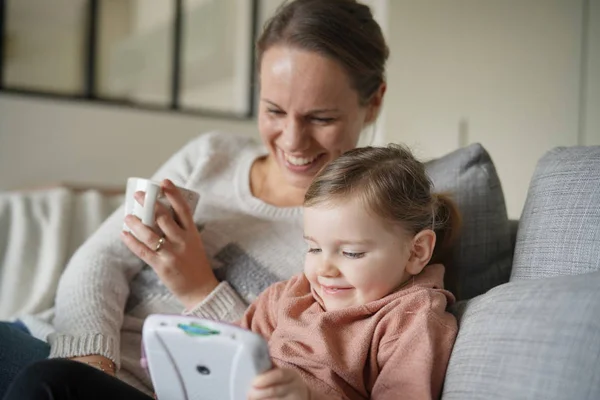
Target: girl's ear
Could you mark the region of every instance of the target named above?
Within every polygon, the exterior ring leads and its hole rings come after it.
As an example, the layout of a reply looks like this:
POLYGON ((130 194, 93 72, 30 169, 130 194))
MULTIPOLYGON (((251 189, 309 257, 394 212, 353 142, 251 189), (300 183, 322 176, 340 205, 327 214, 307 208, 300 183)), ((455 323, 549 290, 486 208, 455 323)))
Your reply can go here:
POLYGON ((411 246, 411 253, 406 268, 405 267, 406 272, 412 275, 418 275, 429 262, 433 254, 436 242, 436 236, 435 232, 429 229, 425 229, 414 236, 411 246))

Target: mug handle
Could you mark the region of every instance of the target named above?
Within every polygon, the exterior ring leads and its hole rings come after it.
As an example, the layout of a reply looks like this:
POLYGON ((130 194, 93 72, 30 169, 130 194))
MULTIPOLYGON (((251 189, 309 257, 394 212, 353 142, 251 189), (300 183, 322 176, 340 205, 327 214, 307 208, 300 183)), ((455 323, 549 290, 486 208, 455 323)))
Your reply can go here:
POLYGON ((141 220, 144 225, 152 227, 154 224, 154 215, 155 205, 161 191, 161 186, 152 184, 147 186, 145 192, 144 205, 142 209, 142 213, 141 220))

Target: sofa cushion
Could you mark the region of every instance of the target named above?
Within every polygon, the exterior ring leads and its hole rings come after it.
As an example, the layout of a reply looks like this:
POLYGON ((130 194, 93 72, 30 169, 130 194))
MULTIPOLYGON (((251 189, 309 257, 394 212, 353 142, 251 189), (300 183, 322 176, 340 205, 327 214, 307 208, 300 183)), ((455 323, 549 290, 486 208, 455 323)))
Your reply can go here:
POLYGON ((600 357, 598 351, 600 347, 600 271, 590 274, 513 282, 503 285, 469 301, 460 320, 460 329, 449 363, 442 400, 511 399, 511 400, 528 399, 560 400, 565 399, 591 400, 600 399, 600 357))
POLYGON ((512 259, 512 246, 510 236, 510 229, 502 187, 494 165, 488 153, 480 144, 473 144, 467 147, 459 149, 441 158, 426 163, 426 169, 433 182, 436 191, 451 193, 462 215, 463 221, 461 236, 456 246, 454 263, 446 268, 457 268, 458 288, 457 298, 468 299, 483 293, 492 288, 508 281, 512 259))
POLYGON ((520 221, 511 280, 516 280, 565 275, 579 274, 600 270, 600 146, 557 148, 547 153, 538 163, 530 185, 526 202, 520 221))

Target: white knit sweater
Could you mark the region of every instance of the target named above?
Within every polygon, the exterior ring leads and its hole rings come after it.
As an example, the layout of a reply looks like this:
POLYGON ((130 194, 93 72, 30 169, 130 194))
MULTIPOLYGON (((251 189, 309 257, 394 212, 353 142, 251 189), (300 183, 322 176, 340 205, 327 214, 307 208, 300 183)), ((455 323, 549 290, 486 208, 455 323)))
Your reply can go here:
MULTIPOLYGON (((193 217, 200 230, 205 247, 216 275, 221 282, 216 290, 190 312, 201 317, 230 321, 240 318, 250 302, 271 283, 286 279, 302 271, 305 248, 302 238, 301 208, 278 208, 267 204, 252 196, 249 182, 250 168, 254 160, 265 153, 264 149, 248 138, 222 133, 207 133, 192 141, 167 161, 151 179, 155 180, 170 179, 176 184, 198 191, 202 196, 193 217)), ((24 321, 35 336, 47 340, 51 345, 51 357, 71 357, 90 354, 100 354, 114 361, 120 367, 118 377, 147 393, 151 390, 151 382, 139 364, 141 344, 141 329, 145 317, 152 313, 183 313, 183 307, 162 283, 152 269, 130 252, 120 240, 119 235, 123 222, 123 209, 121 206, 72 257, 59 284, 54 315, 47 318, 23 317, 24 321)))

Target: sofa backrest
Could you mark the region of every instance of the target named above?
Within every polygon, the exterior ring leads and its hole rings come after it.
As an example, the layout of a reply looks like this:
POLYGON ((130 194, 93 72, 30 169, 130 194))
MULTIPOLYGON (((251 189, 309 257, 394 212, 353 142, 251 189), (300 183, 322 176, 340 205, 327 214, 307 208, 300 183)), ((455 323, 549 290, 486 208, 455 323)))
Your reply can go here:
POLYGON ((455 273, 458 283, 458 288, 450 288, 459 299, 467 299, 477 296, 498 285, 508 281, 512 261, 513 247, 503 191, 495 167, 489 154, 480 144, 473 144, 426 163, 427 172, 433 182, 435 190, 439 192, 450 192, 462 215, 463 223, 460 237, 456 246, 454 261, 451 265, 446 265, 447 273, 455 273))
POLYGON ((528 194, 520 222, 511 277, 511 281, 566 275, 581 274, 600 270, 600 146, 557 148, 547 153, 538 163, 530 185, 528 194))

